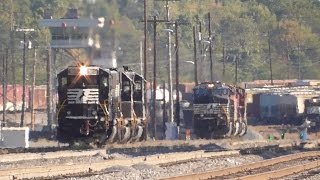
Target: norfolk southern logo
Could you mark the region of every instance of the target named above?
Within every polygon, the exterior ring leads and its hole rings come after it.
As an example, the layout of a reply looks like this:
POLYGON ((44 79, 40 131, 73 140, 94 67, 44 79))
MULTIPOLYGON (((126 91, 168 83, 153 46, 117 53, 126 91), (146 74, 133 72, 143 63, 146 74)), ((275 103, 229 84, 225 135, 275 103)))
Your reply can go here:
POLYGON ((82 103, 89 104, 94 104, 98 102, 99 102, 99 90, 97 89, 68 89, 67 95, 68 99, 68 103, 71 104, 84 104, 82 103))
POLYGON ((82 91, 82 93, 79 97, 79 101, 82 102, 83 101, 83 97, 86 97, 85 92, 86 91, 82 91))
POLYGON ((207 113, 209 114, 213 114, 214 112, 214 110, 216 106, 216 104, 208 104, 207 107, 207 113))

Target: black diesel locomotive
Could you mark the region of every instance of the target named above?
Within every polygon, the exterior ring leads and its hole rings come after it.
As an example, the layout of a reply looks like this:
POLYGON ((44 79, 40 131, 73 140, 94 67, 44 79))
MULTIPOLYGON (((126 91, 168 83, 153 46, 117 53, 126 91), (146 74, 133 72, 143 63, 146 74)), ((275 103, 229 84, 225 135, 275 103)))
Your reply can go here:
POLYGON ((80 65, 78 66, 70 66, 62 71, 58 75, 58 95, 57 116, 58 122, 57 135, 59 142, 72 142, 76 141, 97 142, 120 142, 137 141, 141 140, 145 131, 146 121, 144 102, 144 79, 141 75, 129 70, 125 67, 122 71, 115 69, 103 69, 97 66, 90 66, 80 65))
POLYGON ((247 124, 245 108, 245 93, 244 89, 237 87, 225 84, 218 81, 216 82, 205 82, 198 85, 194 87, 193 92, 194 99, 193 100, 193 125, 195 133, 198 137, 203 138, 217 138, 235 136, 242 136, 246 134, 247 128, 247 124))

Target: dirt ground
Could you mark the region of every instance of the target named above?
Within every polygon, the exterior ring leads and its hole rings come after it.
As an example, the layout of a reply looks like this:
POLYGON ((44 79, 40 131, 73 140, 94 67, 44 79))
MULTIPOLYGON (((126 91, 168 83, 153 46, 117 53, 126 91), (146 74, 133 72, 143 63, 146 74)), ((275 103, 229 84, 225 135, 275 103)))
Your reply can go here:
MULTIPOLYGON (((296 126, 291 126, 285 125, 287 126, 277 125, 260 125, 258 126, 249 126, 249 128, 250 128, 261 134, 264 139, 268 139, 269 135, 272 135, 273 139, 281 139, 281 133, 285 131, 285 135, 284 139, 296 140, 300 140, 299 134, 300 134, 301 129, 300 129, 296 126)), ((320 132, 310 132, 309 130, 308 135, 308 139, 311 140, 315 140, 319 139, 320 135, 320 132)))

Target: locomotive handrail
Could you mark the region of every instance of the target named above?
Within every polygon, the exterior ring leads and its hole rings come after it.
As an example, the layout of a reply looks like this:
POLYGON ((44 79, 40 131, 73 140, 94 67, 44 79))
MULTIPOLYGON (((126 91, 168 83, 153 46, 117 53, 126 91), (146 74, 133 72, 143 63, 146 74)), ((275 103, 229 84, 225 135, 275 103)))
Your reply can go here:
POLYGON ((106 105, 105 102, 107 102, 107 100, 103 101, 104 102, 103 105, 100 103, 99 104, 104 113, 104 114, 106 117, 109 116, 109 113, 106 107, 106 105), (103 105, 105 105, 103 106, 103 105))
POLYGON ((65 103, 67 99, 65 99, 61 105, 60 104, 59 108, 57 112, 57 116, 56 116, 58 120, 58 118, 59 114, 65 103))
POLYGON ((108 104, 108 100, 104 100, 103 103, 104 109, 103 109, 105 113, 105 115, 109 116, 110 113, 109 112, 107 108, 108 104))

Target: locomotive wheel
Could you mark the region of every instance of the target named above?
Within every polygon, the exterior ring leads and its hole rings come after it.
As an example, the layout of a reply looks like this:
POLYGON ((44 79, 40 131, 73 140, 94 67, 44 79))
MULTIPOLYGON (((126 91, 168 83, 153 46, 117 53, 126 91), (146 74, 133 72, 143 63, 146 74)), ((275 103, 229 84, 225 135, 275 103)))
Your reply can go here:
POLYGON ((107 143, 114 143, 116 138, 117 132, 117 126, 112 126, 111 129, 107 130, 110 132, 107 132, 109 136, 107 141, 109 142, 107 143))
POLYGON ((229 122, 228 131, 226 134, 226 137, 230 137, 232 135, 233 129, 233 122, 229 122))
POLYGON ((240 126, 241 124, 240 130, 241 128, 239 135, 240 137, 246 134, 247 130, 247 124, 245 122, 241 122, 240 126))
POLYGON ((140 126, 142 127, 142 132, 141 136, 136 140, 140 142, 148 139, 147 138, 146 136, 148 135, 146 135, 147 131, 145 125, 140 126))
POLYGON ((131 132, 130 127, 129 127, 122 126, 118 127, 118 133, 117 131, 118 137, 118 142, 120 143, 124 143, 128 142, 128 141, 130 137, 131 132))
POLYGON ((131 142, 135 142, 139 140, 140 140, 141 137, 143 133, 143 127, 141 126, 137 126, 136 128, 132 129, 131 139, 130 140, 131 142))
POLYGON ((238 121, 234 123, 233 130, 234 134, 233 132, 233 136, 237 136, 239 134, 240 130, 240 124, 238 121))

